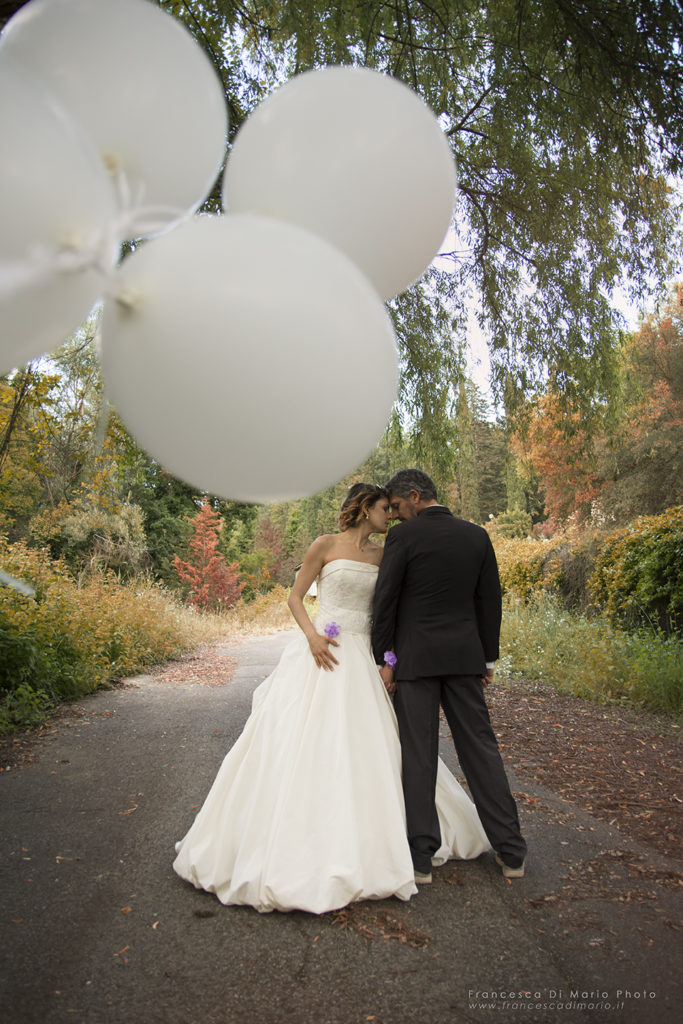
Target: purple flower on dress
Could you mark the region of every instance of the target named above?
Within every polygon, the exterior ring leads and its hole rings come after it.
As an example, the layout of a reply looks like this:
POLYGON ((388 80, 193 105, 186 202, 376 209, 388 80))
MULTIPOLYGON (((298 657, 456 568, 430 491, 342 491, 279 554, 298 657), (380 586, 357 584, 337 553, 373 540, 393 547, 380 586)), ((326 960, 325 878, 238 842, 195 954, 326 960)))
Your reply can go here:
POLYGON ((340 633, 340 627, 336 622, 332 621, 324 627, 324 631, 325 635, 332 639, 336 638, 340 633))
POLYGON ((392 651, 385 651, 384 654, 384 664, 392 669, 396 668, 397 660, 396 654, 392 651))

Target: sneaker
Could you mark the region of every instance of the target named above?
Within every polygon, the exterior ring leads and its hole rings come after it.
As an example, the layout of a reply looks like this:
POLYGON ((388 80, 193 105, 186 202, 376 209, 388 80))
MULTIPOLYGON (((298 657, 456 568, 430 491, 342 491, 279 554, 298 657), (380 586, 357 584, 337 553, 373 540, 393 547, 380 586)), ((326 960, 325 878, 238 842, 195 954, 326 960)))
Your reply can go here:
POLYGON ((416 871, 414 873, 415 883, 419 885, 422 884, 430 884, 432 881, 432 876, 431 872, 427 873, 423 873, 416 871))
POLYGON ((519 866, 515 867, 506 864, 502 859, 499 854, 496 854, 496 862, 501 867, 503 876, 506 878, 517 878, 524 877, 525 871, 525 858, 519 866))

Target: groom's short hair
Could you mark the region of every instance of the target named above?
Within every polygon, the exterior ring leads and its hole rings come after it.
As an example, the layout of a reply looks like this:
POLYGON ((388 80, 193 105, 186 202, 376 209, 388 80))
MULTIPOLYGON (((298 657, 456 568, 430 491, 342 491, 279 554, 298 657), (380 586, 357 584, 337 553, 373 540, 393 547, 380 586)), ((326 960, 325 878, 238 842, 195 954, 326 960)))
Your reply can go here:
POLYGON ((395 496, 406 499, 412 490, 417 491, 421 499, 428 501, 437 500, 437 494, 435 484, 427 474, 418 469, 399 470, 385 485, 385 489, 390 496, 395 496))

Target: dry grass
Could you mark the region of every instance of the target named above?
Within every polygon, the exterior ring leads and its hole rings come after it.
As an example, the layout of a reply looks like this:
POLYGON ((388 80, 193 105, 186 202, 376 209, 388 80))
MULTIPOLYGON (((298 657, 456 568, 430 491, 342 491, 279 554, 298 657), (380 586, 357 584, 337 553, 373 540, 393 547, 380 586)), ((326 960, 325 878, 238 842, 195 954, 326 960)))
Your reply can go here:
POLYGON ((191 649, 192 645, 210 643, 225 636, 228 632, 225 615, 202 612, 191 606, 185 605, 178 601, 173 600, 172 605, 167 614, 173 617, 181 636, 187 639, 186 649, 191 649))
MULTIPOLYGON (((226 631, 233 640, 243 636, 251 636, 293 629, 296 624, 287 605, 290 590, 277 584, 270 592, 258 596, 250 602, 239 601, 223 618, 226 631)), ((317 600, 307 597, 304 602, 309 615, 312 619, 317 612, 317 600)))

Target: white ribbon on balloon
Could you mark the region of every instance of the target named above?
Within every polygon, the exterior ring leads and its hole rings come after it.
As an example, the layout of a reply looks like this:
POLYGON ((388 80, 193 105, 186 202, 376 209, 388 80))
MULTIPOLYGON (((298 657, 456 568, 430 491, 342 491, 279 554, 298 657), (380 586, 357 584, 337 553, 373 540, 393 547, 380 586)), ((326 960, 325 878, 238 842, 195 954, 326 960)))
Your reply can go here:
MULTIPOLYGON (((115 275, 118 255, 125 241, 153 237, 175 228, 193 216, 193 212, 165 205, 145 205, 142 201, 143 184, 138 185, 136 197, 125 170, 119 169, 112 176, 112 184, 116 194, 118 211, 102 228, 100 235, 90 246, 55 250, 43 245, 36 245, 31 248, 26 259, 19 261, 0 261, 0 303, 24 291, 29 291, 46 283, 56 276, 93 270, 102 277, 102 300, 113 299, 123 306, 128 305, 124 292, 119 289, 115 293, 115 275)), ((95 430, 94 453, 100 454, 104 446, 109 417, 112 406, 104 392, 95 430)))
POLYGON ((0 302, 26 290, 36 287, 61 274, 77 273, 90 269, 99 273, 103 281, 103 298, 108 292, 112 275, 116 267, 116 259, 112 259, 112 254, 119 255, 123 242, 151 237, 173 229, 192 216, 192 212, 169 206, 144 204, 139 197, 134 200, 128 177, 122 169, 112 178, 118 201, 118 213, 102 226, 101 234, 89 245, 81 247, 67 247, 57 250, 41 244, 31 247, 26 258, 19 261, 0 261, 0 302))
MULTIPOLYGON (((93 270, 102 278, 102 300, 113 298, 121 305, 126 305, 125 294, 120 291, 114 296, 114 284, 119 252, 124 242, 156 236, 177 227, 193 216, 192 211, 161 205, 145 205, 142 201, 143 185, 138 185, 136 198, 126 173, 120 169, 112 175, 112 185, 116 194, 118 211, 102 228, 101 233, 89 246, 52 249, 45 245, 37 244, 30 249, 26 259, 19 261, 0 261, 0 303, 24 291, 30 291, 58 276, 93 270)), ((104 446, 109 417, 112 407, 107 397, 103 394, 95 431, 94 446, 95 454, 100 454, 104 446)))

